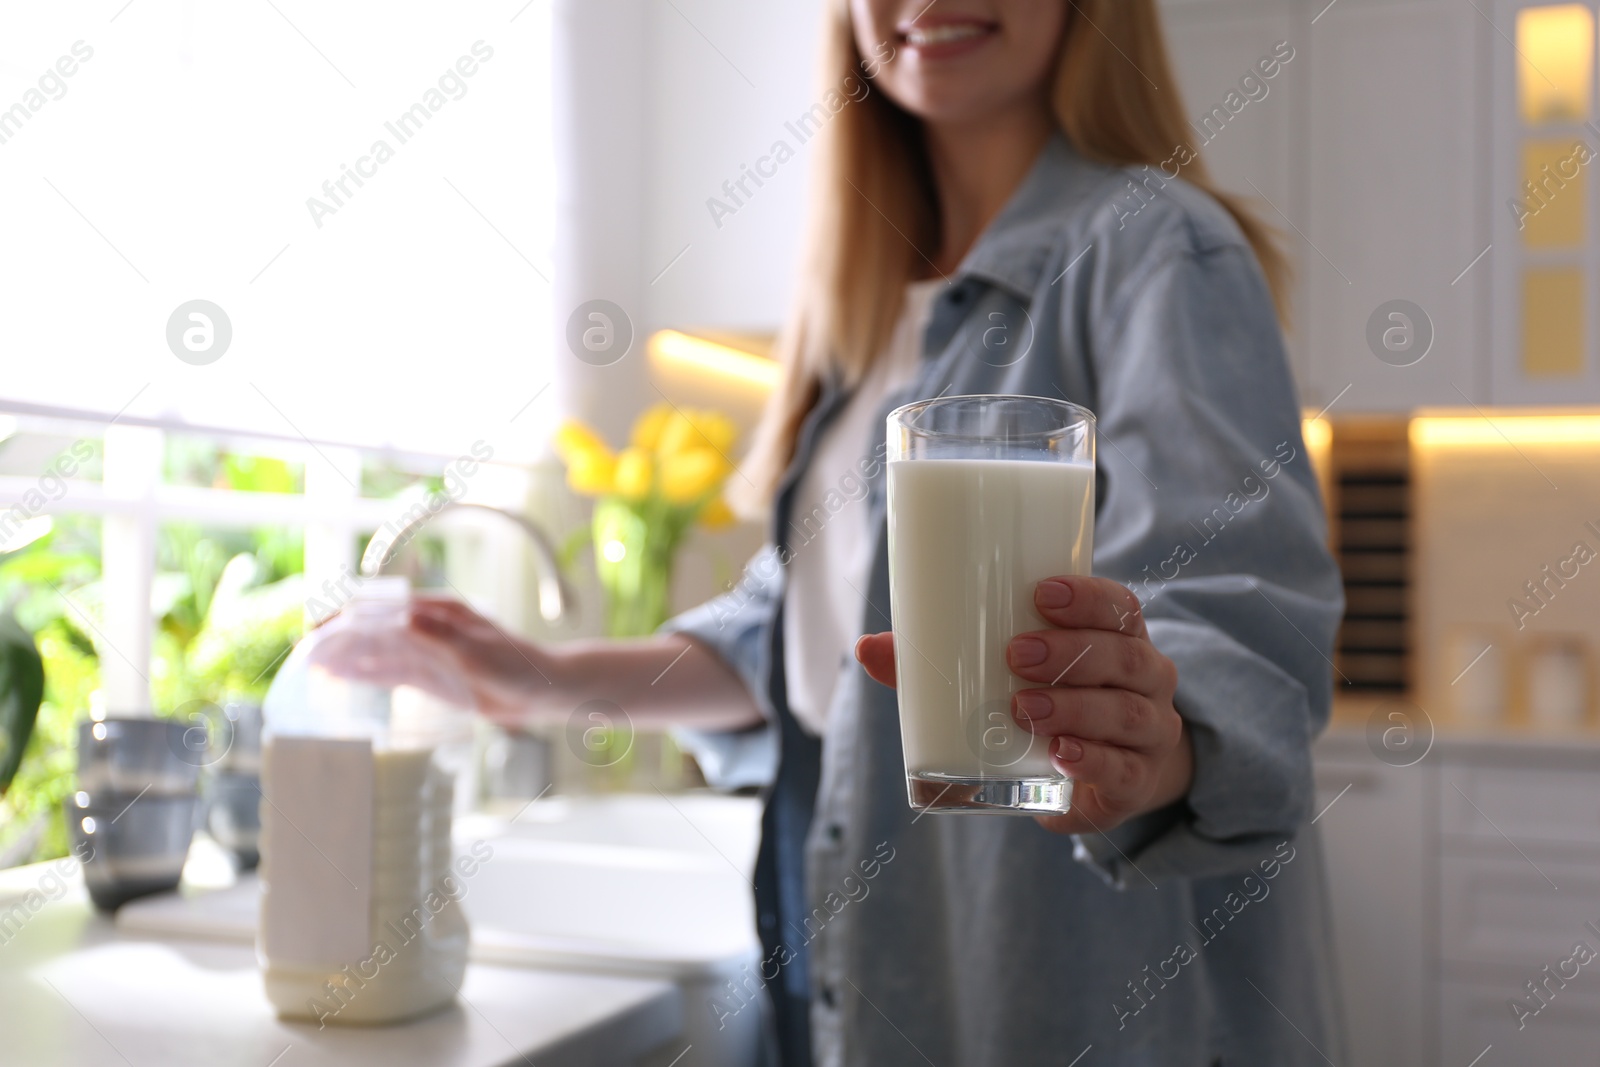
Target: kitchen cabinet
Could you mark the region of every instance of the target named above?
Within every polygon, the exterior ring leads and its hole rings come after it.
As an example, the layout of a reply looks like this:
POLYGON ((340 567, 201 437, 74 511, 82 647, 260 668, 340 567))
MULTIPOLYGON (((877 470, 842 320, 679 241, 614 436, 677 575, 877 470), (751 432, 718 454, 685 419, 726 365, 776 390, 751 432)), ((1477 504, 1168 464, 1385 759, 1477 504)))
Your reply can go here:
POLYGON ((1479 160, 1477 64, 1481 19, 1471 5, 1453 0, 1340 0, 1302 29, 1310 68, 1308 99, 1307 211, 1298 258, 1306 277, 1307 402, 1320 407, 1345 390, 1337 411, 1403 411, 1422 404, 1460 405, 1486 400, 1477 315, 1488 272, 1466 269, 1487 243, 1479 160), (1422 312, 1393 305, 1404 300, 1422 312))
POLYGON ((1600 968, 1600 959, 1566 982, 1558 974, 1544 987, 1547 1006, 1529 992, 1526 983, 1546 981, 1546 966, 1558 971, 1580 941, 1600 953, 1600 937, 1587 924, 1600 922, 1600 774, 1600 757, 1592 752, 1497 751, 1480 746, 1453 754, 1441 764, 1439 790, 1439 906, 1438 910, 1439 1026, 1441 1062, 1468 1062, 1491 1044, 1511 1063, 1593 1062, 1594 1035, 1600 1024, 1600 980, 1584 971, 1600 968), (1519 1018, 1513 1001, 1539 1009, 1519 1018))
POLYGON ((1490 242, 1487 204, 1484 54, 1493 31, 1471 4, 1448 0, 1295 0, 1168 0, 1163 9, 1187 110, 1198 117, 1209 109, 1227 70, 1244 73, 1243 56, 1286 40, 1295 52, 1267 98, 1246 107, 1221 135, 1201 148, 1223 187, 1254 199, 1264 217, 1278 229, 1297 269, 1291 342, 1304 403, 1317 409, 1338 399, 1335 413, 1406 411, 1420 405, 1464 405, 1492 400, 1487 363, 1489 264, 1477 258, 1490 242))
POLYGON ((1592 168, 1600 148, 1595 91, 1595 3, 1498 1, 1492 9, 1497 31, 1506 39, 1490 52, 1490 91, 1486 127, 1492 132, 1488 171, 1493 228, 1490 379, 1492 400, 1499 404, 1556 404, 1600 401, 1600 299, 1600 240, 1592 168))
POLYGON ((1507 1006, 1508 993, 1505 982, 1474 981, 1448 978, 1441 985, 1440 1034, 1440 1063, 1466 1067, 1481 1056, 1477 1067, 1487 1067, 1491 1062, 1525 1064, 1585 1064, 1594 1062, 1594 1038, 1600 1023, 1600 993, 1577 984, 1568 988, 1549 1008, 1520 1031, 1507 1006), (1496 1060, 1502 1051, 1508 1053, 1504 1059, 1496 1060), (1494 1050, 1482 1055, 1492 1045, 1494 1050))
POLYGON ((1600 964, 1600 898, 1600 738, 1511 735, 1440 739, 1415 766, 1392 767, 1377 759, 1358 723, 1335 727, 1316 747, 1318 805, 1334 804, 1318 820, 1327 853, 1341 990, 1347 1017, 1352 1063, 1467 1067, 1493 1045, 1493 1063, 1594 1062, 1593 1042, 1600 1016, 1600 964), (1569 980, 1549 979, 1544 1005, 1532 998, 1526 983, 1547 981, 1546 966, 1569 980), (1567 964, 1581 941, 1598 954, 1588 965, 1567 964), (1513 1001, 1540 1008, 1519 1020, 1513 1001))
POLYGON ((1425 857, 1428 850, 1427 803, 1434 768, 1429 766, 1391 767, 1375 759, 1360 736, 1327 738, 1318 747, 1316 769, 1316 802, 1332 891, 1334 937, 1346 1017, 1349 1061, 1358 1064, 1424 1064, 1431 1041, 1426 1000, 1428 986, 1425 902, 1429 895, 1425 857))

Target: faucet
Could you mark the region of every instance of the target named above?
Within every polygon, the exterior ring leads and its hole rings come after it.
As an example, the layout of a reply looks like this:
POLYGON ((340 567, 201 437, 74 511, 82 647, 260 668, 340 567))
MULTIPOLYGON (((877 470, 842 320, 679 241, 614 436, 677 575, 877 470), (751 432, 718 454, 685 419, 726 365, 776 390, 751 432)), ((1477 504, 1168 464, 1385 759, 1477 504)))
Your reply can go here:
POLYGON ((492 512, 511 520, 526 534, 533 544, 540 616, 547 622, 553 623, 576 612, 577 597, 561 573, 557 557, 548 537, 543 530, 521 515, 498 507, 479 503, 448 501, 438 508, 414 507, 404 515, 398 530, 386 541, 382 540, 383 530, 376 532, 364 549, 359 569, 362 577, 376 577, 381 569, 424 523, 445 510, 468 508, 492 512))

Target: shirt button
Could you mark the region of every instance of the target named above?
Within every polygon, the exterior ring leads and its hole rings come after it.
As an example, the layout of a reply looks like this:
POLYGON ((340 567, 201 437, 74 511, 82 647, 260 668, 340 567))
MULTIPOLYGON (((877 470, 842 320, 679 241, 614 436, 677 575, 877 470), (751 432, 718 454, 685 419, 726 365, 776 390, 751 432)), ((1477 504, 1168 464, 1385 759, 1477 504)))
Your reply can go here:
POLYGON ((838 824, 830 824, 827 829, 828 837, 833 843, 837 844, 842 841, 843 834, 842 827, 838 824))
POLYGON ((831 985, 825 984, 821 986, 820 995, 825 1006, 830 1009, 835 1008, 835 996, 831 985))

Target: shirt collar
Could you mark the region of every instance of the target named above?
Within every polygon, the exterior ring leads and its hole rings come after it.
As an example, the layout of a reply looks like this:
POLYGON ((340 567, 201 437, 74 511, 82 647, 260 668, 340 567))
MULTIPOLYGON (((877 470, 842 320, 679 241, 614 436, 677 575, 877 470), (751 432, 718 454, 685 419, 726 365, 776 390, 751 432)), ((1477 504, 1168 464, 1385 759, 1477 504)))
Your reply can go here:
POLYGON ((1059 243, 1061 232, 1081 209, 1090 190, 1112 172, 1112 167, 1087 160, 1070 145, 1059 129, 1051 134, 1021 184, 982 234, 957 269, 953 282, 971 276, 1007 289, 1022 300, 1029 300, 1059 243))

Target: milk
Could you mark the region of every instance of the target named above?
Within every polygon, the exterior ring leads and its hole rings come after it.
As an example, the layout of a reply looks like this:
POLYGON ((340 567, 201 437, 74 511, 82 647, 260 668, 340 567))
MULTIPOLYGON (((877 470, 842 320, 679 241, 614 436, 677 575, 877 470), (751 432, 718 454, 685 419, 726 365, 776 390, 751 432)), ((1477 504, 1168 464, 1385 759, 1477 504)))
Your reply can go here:
POLYGON ((280 1016, 330 1023, 384 1023, 413 1017, 450 1003, 463 980, 468 946, 468 928, 459 903, 465 885, 450 872, 454 777, 439 766, 432 748, 372 750, 370 742, 297 737, 269 740, 264 752, 263 852, 262 953, 266 992, 280 1016), (307 880, 322 878, 321 891, 307 889, 307 880))
POLYGON ((1006 664, 1006 644, 1018 633, 1047 628, 1032 605, 1036 583, 1054 575, 1091 573, 1094 476, 1092 464, 1025 460, 935 459, 890 461, 887 474, 889 563, 901 730, 908 776, 935 780, 1060 778, 1049 759, 1049 738, 1035 736, 1014 724, 1009 697, 1018 690, 1039 685, 1016 677, 1006 664))

